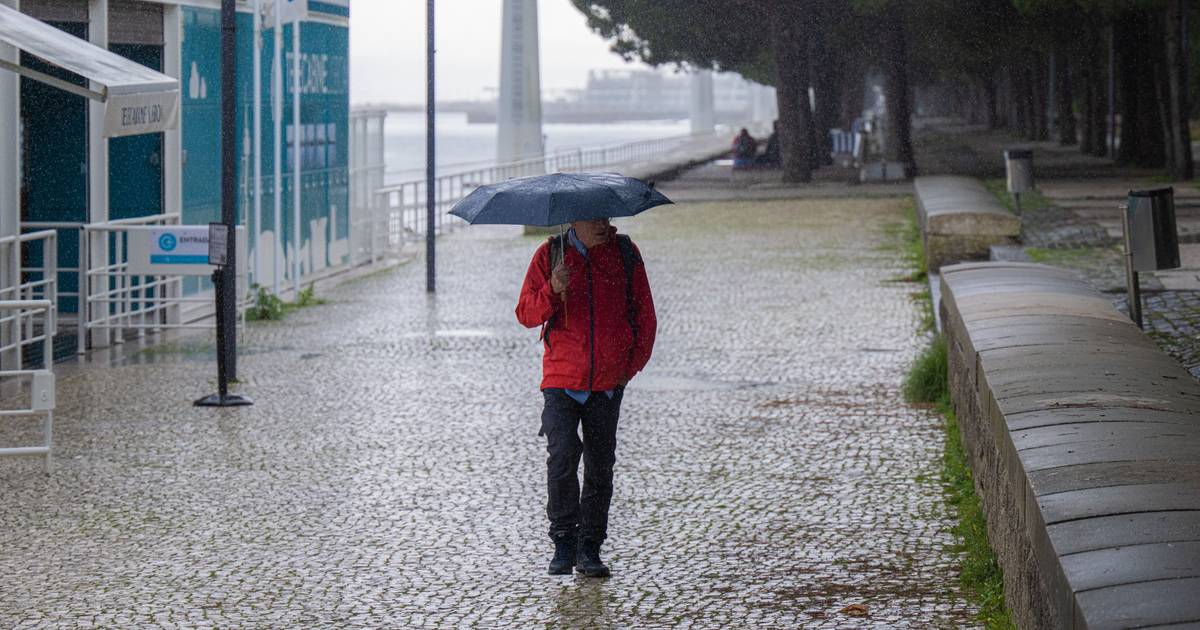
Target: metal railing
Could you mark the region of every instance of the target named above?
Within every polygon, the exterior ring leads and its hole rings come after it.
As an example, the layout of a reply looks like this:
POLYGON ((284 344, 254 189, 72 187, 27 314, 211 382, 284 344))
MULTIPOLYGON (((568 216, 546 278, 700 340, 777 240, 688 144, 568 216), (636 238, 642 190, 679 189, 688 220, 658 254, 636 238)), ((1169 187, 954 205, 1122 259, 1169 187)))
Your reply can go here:
POLYGON ((7 285, 0 284, 0 300, 11 301, 40 299, 49 301, 52 306, 50 323, 52 332, 57 333, 57 325, 60 288, 58 277, 58 234, 54 229, 34 232, 0 238, 0 260, 8 269, 18 270, 7 285), (34 254, 40 254, 42 264, 36 266, 23 264, 27 258, 34 258, 34 254))
MULTIPOLYGON (((443 234, 466 224, 448 213, 452 206, 480 186, 502 182, 510 179, 547 173, 603 170, 617 166, 656 159, 694 139, 694 136, 675 136, 600 147, 559 151, 544 157, 467 169, 440 176, 435 179, 435 234, 443 234)), ((427 229, 426 181, 422 179, 388 185, 376 191, 374 207, 359 213, 361 227, 366 230, 368 247, 367 256, 372 262, 389 250, 401 248, 407 241, 422 238, 427 229)))
MULTIPOLYGON (((130 270, 128 257, 130 228, 161 225, 177 225, 181 222, 178 212, 89 224, 81 227, 79 260, 84 271, 81 287, 79 353, 85 352, 92 333, 99 331, 110 332, 110 343, 123 343, 128 332, 140 337, 147 332, 160 332, 167 329, 211 329, 216 325, 211 311, 204 308, 213 304, 212 295, 200 294, 185 297, 182 288, 183 276, 136 273, 130 270), (200 314, 181 312, 188 304, 197 306, 200 314)), ((243 294, 238 303, 239 322, 244 323, 245 308, 251 303, 243 294)))
POLYGON ((386 250, 387 231, 375 228, 381 214, 379 206, 383 198, 374 192, 383 184, 386 166, 379 165, 350 168, 350 178, 353 183, 351 188, 350 255, 349 265, 353 266, 367 262, 375 262, 378 253, 386 250))
POLYGON ((0 300, 0 362, 0 392, 7 392, 9 387, 20 387, 28 382, 29 390, 28 404, 13 408, 0 408, 0 418, 29 417, 43 416, 43 444, 36 446, 0 448, 0 456, 18 456, 41 455, 45 457, 46 472, 50 471, 51 463, 54 393, 54 381, 52 373, 55 306, 49 299, 35 300, 0 300), (26 369, 27 352, 40 344, 41 369, 26 369))

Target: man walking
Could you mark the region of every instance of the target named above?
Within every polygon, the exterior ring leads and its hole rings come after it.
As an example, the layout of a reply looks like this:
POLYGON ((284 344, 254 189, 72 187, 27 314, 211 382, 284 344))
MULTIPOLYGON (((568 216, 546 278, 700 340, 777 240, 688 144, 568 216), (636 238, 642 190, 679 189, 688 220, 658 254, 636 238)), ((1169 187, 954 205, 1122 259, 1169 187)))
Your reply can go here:
POLYGON ((640 253, 627 236, 618 235, 607 219, 574 221, 565 237, 553 237, 536 251, 525 278, 516 311, 519 322, 529 328, 541 326, 544 348, 542 390, 544 401, 540 435, 547 436, 547 467, 549 532, 556 549, 548 570, 551 575, 570 574, 574 568, 589 577, 607 577, 611 573, 600 557, 599 550, 606 537, 609 506, 612 495, 617 423, 625 386, 649 361, 655 339, 656 321, 652 297, 640 253), (578 477, 580 457, 584 461, 584 479, 581 492, 578 477))

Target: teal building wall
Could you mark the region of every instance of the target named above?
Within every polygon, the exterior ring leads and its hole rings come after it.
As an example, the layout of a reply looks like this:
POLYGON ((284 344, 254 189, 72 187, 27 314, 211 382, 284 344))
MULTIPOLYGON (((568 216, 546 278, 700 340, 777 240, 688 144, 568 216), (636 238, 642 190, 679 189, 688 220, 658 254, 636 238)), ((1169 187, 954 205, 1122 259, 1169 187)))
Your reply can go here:
MULTIPOLYGON (((301 26, 301 233, 299 245, 294 240, 294 162, 292 146, 292 26, 283 28, 284 101, 282 118, 284 134, 281 234, 285 279, 291 283, 291 258, 300 254, 303 276, 349 261, 349 27, 310 20, 301 26)), ((182 147, 185 153, 182 182, 182 219, 185 224, 201 224, 220 219, 220 27, 218 10, 184 6, 182 17, 182 147)), ((238 13, 237 86, 238 217, 251 223, 248 235, 252 258, 259 249, 253 224, 253 171, 252 154, 253 104, 253 37, 251 15, 238 13)), ((274 233, 274 125, 271 100, 273 53, 273 29, 264 29, 262 55, 261 116, 262 230, 274 233)), ((313 2, 309 11, 344 17, 349 9, 330 3, 313 2)), ((268 285, 272 253, 264 251, 262 259, 263 275, 250 281, 268 285)), ((185 291, 197 292, 207 285, 205 277, 187 279, 185 291)))

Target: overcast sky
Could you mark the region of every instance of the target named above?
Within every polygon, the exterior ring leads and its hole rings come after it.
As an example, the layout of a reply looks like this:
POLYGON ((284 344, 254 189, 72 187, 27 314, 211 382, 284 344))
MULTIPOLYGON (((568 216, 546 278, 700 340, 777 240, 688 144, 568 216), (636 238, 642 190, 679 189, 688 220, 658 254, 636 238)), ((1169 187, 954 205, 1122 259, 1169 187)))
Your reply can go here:
MULTIPOLYGON (((388 100, 406 103, 423 103, 425 98, 425 2, 421 0, 355 0, 352 5, 350 38, 351 102, 388 100)), ((500 34, 502 0, 437 0, 437 100, 483 99, 498 86, 500 34)), ((608 44, 588 28, 584 16, 567 0, 538 0, 542 91, 544 97, 552 97, 557 91, 584 86, 589 68, 616 68, 647 67, 642 64, 627 64, 608 50, 608 44)))

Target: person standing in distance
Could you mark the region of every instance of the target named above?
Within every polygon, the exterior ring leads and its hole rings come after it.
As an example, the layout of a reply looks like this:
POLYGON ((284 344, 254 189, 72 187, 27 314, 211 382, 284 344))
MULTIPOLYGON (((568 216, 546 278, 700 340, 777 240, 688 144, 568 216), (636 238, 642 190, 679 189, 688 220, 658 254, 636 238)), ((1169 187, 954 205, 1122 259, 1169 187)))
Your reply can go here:
POLYGON ((542 390, 544 404, 539 435, 547 437, 547 468, 549 533, 556 549, 548 570, 551 575, 570 574, 574 568, 588 577, 608 577, 611 571, 600 559, 600 548, 606 538, 609 508, 612 495, 617 423, 626 384, 648 363, 655 339, 657 323, 652 296, 641 255, 628 236, 618 235, 607 219, 575 221, 564 237, 552 237, 536 251, 524 280, 516 310, 517 321, 529 328, 542 326, 541 339, 544 345, 542 390), (580 459, 585 463, 582 490, 577 477, 580 459))

